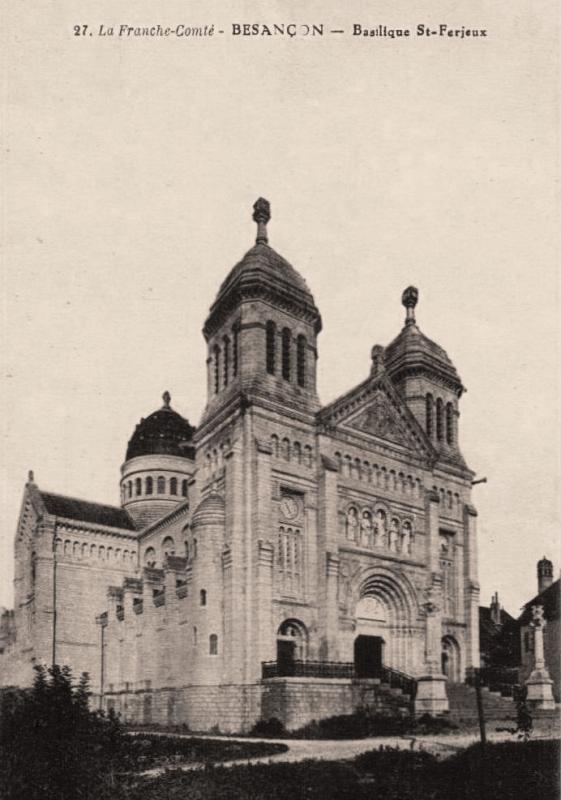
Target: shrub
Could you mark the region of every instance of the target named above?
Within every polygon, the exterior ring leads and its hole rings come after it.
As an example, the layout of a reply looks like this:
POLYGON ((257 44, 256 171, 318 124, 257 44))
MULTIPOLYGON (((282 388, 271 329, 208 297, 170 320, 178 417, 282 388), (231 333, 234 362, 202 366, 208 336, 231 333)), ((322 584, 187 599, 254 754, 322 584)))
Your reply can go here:
POLYGON ((273 738, 280 738, 286 736, 286 730, 282 721, 275 717, 264 720, 263 719, 256 722, 251 731, 251 735, 273 738))
POLYGON ((34 684, 30 690, 8 693, 2 696, 0 719, 0 795, 7 800, 44 800, 49 797, 64 800, 98 797, 97 792, 105 781, 111 783, 121 750, 122 734, 117 718, 90 711, 88 707, 88 675, 83 674, 77 686, 73 686, 70 668, 55 666, 48 670, 36 666, 34 684))

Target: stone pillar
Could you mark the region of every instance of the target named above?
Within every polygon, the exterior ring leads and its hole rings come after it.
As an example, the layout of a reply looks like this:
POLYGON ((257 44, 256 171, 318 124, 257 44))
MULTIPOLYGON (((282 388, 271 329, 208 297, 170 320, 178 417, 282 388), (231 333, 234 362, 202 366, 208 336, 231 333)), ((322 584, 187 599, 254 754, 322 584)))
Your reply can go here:
POLYGON ((480 667, 479 632, 479 595, 477 545, 477 531, 476 527, 477 511, 473 506, 465 503, 464 510, 464 608, 466 627, 466 651, 465 658, 466 672, 470 673, 475 669, 480 667))
POLYGON ((418 678, 415 702, 415 713, 419 716, 427 713, 433 715, 441 714, 447 711, 449 707, 446 691, 446 678, 441 673, 440 659, 441 649, 441 609, 430 597, 424 605, 426 620, 425 645, 425 657, 426 673, 418 678))
POLYGON ((258 572, 255 596, 256 600, 256 639, 258 657, 256 663, 256 681, 260 678, 261 661, 274 661, 276 657, 275 647, 276 641, 272 618, 272 602, 273 556, 274 552, 272 542, 259 540, 257 544, 258 550, 258 572))
POLYGON ((243 640, 245 628, 245 592, 243 584, 245 558, 243 549, 245 528, 243 447, 240 439, 233 442, 231 450, 226 454, 225 489, 225 502, 228 512, 226 516, 225 545, 222 557, 222 564, 224 579, 224 663, 223 682, 228 683, 242 683, 244 666, 243 649, 243 640))
POLYGON ((337 661, 339 656, 338 647, 338 587, 339 565, 339 558, 337 554, 329 551, 326 555, 326 624, 327 660, 332 661, 337 661))
POLYGON ((271 541, 278 531, 273 514, 272 499, 271 464, 272 448, 268 442, 256 439, 255 446, 256 469, 255 474, 255 491, 254 526, 256 539, 254 557, 256 556, 254 589, 251 600, 253 609, 254 627, 252 639, 253 650, 249 664, 250 676, 253 681, 258 681, 261 677, 261 662, 274 660, 276 656, 275 651, 276 641, 272 618, 273 584, 273 560, 274 548, 271 541))
POLYGON ((317 575, 317 595, 319 602, 318 612, 319 642, 319 660, 335 660, 338 636, 338 578, 339 560, 337 556, 338 550, 338 521, 337 498, 338 464, 327 456, 321 456, 321 463, 318 490, 317 575))
POLYGON ((430 490, 425 493, 425 531, 427 552, 426 553, 426 560, 430 576, 440 571, 439 548, 440 547, 439 534, 439 497, 437 492, 430 490))
POLYGON ((546 624, 544 617, 543 605, 532 606, 533 619, 531 624, 534 629, 534 668, 526 682, 527 690, 527 702, 535 709, 551 710, 555 708, 555 703, 552 691, 552 681, 545 663, 543 635, 546 624))

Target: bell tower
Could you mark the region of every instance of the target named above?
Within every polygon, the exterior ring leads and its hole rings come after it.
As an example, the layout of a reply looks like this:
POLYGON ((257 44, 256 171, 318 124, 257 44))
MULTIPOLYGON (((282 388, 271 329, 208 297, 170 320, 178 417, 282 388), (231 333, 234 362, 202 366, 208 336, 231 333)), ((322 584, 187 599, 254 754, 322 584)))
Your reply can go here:
POLYGON ((317 336, 321 329, 321 318, 309 288, 300 274, 269 245, 268 227, 271 217, 270 203, 262 197, 254 203, 252 217, 257 226, 256 243, 233 268, 221 285, 203 329, 207 345, 207 402, 201 426, 232 405, 259 402, 274 406, 280 411, 289 407, 300 413, 313 414, 319 408, 316 387, 317 336))
POLYGON ((412 412, 439 454, 440 458, 465 466, 459 447, 459 399, 465 390, 455 367, 445 350, 421 331, 417 324, 415 313, 419 298, 419 291, 415 286, 408 286, 402 294, 402 304, 407 311, 402 331, 386 348, 384 354, 385 367, 393 382, 404 398, 412 412))

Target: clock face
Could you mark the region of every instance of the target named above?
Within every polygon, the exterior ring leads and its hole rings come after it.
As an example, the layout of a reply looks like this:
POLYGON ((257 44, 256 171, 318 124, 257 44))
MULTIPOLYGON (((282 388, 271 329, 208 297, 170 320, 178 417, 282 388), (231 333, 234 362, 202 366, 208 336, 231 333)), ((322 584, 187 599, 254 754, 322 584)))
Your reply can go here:
POLYGON ((282 498, 280 505, 281 512, 284 517, 288 519, 293 519, 298 516, 299 510, 299 505, 298 501, 294 498, 290 496, 286 496, 282 498))

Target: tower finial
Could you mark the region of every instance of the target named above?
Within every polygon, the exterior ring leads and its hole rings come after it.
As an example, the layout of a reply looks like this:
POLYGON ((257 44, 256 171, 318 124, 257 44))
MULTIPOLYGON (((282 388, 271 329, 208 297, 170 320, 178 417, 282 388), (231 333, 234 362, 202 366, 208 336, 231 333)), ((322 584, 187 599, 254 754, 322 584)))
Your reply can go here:
POLYGON ((170 393, 167 390, 163 393, 162 398, 164 402, 164 408, 168 408, 170 407, 171 397, 170 393))
POLYGON ((402 295, 402 304, 406 309, 406 318, 405 325, 413 325, 416 323, 414 310, 417 304, 419 295, 418 289, 414 286, 410 286, 405 289, 402 295))
POLYGON ((267 224, 271 218, 270 207, 270 202, 261 197, 253 204, 253 219, 257 224, 257 231, 256 244, 268 244, 267 228, 267 224))
POLYGON ((28 473, 28 483, 34 483, 34 474, 33 470, 29 470, 28 473))

